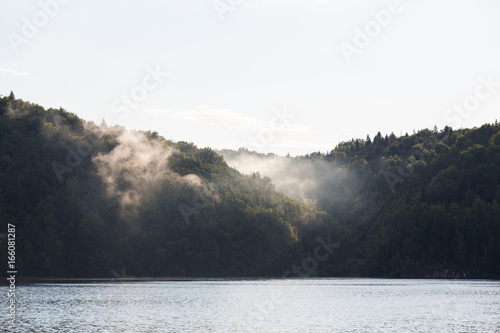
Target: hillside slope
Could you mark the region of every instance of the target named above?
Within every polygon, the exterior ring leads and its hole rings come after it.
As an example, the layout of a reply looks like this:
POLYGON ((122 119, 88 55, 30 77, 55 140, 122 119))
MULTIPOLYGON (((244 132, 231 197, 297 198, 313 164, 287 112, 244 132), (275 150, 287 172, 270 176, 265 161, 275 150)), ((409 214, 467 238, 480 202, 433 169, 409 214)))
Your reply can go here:
POLYGON ((393 134, 383 137, 379 132, 372 141, 369 137, 341 143, 327 154, 315 153, 294 158, 260 154, 242 149, 238 151, 219 151, 230 165, 247 172, 258 171, 270 177, 278 190, 290 196, 315 202, 319 209, 324 209, 342 224, 350 228, 356 241, 356 247, 347 263, 349 273, 357 275, 382 276, 451 277, 500 275, 500 126, 496 123, 483 125, 479 128, 455 130, 447 127, 442 130, 423 130, 414 134, 397 137, 393 134))
MULTIPOLYGON (((97 126, 61 109, 44 109, 38 105, 4 97, 0 101, 0 214, 2 232, 6 232, 7 222, 17 226, 17 262, 20 276, 85 277, 113 277, 111 272, 125 270, 130 276, 280 276, 293 264, 302 262, 310 240, 314 250, 314 239, 327 233, 338 239, 347 231, 326 214, 276 192, 269 180, 258 175, 244 176, 228 166, 220 156, 208 148, 200 149, 189 143, 167 141, 156 133, 128 131, 119 127, 97 126)), ((330 257, 333 262, 342 262, 342 250, 330 257)), ((0 264, 7 264, 3 255, 0 264)))
MULTIPOLYGON (((456 130, 447 127, 441 131, 422 130, 412 135, 368 138, 341 143, 327 154, 315 153, 294 158, 259 154, 245 150, 215 152, 208 148, 201 149, 190 143, 169 141, 154 132, 140 132, 86 122, 62 109, 45 109, 35 104, 6 97, 0 99, 0 231, 6 233, 7 222, 16 225, 16 258, 20 276, 83 277, 112 277, 122 271, 132 276, 203 276, 208 277, 295 276, 500 277, 500 126, 487 124, 479 128, 456 130)), ((7 265, 5 255, 0 258, 0 265, 7 265)))

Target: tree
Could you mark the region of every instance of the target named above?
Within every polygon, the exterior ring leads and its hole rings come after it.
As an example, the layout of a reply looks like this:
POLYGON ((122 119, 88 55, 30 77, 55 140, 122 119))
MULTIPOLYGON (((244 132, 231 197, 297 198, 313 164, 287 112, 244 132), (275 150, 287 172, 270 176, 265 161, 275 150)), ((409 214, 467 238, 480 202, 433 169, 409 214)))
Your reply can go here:
POLYGON ((397 139, 394 133, 392 131, 391 134, 389 137, 389 144, 391 144, 391 145, 395 143, 396 143, 397 139))
POLYGON ((14 91, 11 91, 9 96, 9 100, 15 100, 15 96, 13 92, 14 91))
POLYGON ((367 135, 365 144, 367 147, 371 146, 372 143, 369 135, 367 135))
POLYGON ((380 148, 382 144, 381 140, 382 141, 383 140, 382 137, 381 132, 379 131, 374 139, 375 150, 375 154, 377 154, 377 156, 380 152, 380 148))

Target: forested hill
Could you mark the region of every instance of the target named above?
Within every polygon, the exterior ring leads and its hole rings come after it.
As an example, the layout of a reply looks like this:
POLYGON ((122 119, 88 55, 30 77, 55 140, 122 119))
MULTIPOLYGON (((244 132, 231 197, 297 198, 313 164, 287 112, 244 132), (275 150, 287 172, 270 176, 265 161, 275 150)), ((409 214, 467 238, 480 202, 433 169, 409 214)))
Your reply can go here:
MULTIPOLYGON (((295 158, 261 155, 245 151, 217 153, 209 148, 201 149, 190 143, 166 140, 155 132, 141 132, 87 122, 62 109, 46 109, 12 97, 0 98, 0 232, 5 234, 7 223, 16 225, 16 257, 19 276, 74 277, 113 277, 126 275, 135 277, 184 276, 224 277, 277 276, 438 276, 500 276, 500 215, 499 202, 500 125, 485 125, 478 129, 421 131, 413 135, 382 137, 341 143, 328 154, 315 153, 295 158), (244 162, 251 157, 263 172, 243 174, 230 166, 244 162), (269 162, 275 172, 266 177, 269 162)), ((6 267, 6 256, 2 255, 0 265, 6 267)), ((5 239, 0 237, 0 246, 6 249, 5 239)))
MULTIPOLYGON (((337 225, 330 216, 275 191, 269 179, 258 175, 246 176, 227 166, 222 157, 209 148, 200 149, 189 143, 167 141, 154 132, 133 132, 119 127, 97 126, 61 109, 45 109, 40 106, 4 96, 0 101, 0 210, 1 232, 7 234, 7 222, 16 225, 16 257, 19 277, 114 277, 125 272, 129 276, 280 276, 294 264, 299 264, 318 244, 315 239, 347 239, 348 230, 337 225)), ((347 244, 324 260, 323 270, 344 274, 341 264, 347 255, 347 244)), ((0 238, 2 248, 0 266, 7 267, 5 238, 0 238)))
POLYGON ((434 277, 483 276, 487 273, 500 275, 500 127, 495 120, 495 124, 485 124, 479 128, 455 130, 449 127, 439 130, 422 130, 412 135, 394 136, 382 136, 380 132, 373 138, 359 139, 341 143, 328 153, 313 153, 292 158, 260 154, 242 149, 238 151, 223 150, 219 151, 230 165, 246 172, 257 171, 270 177, 278 190, 290 196, 315 203, 352 231, 356 246, 346 263, 347 271, 362 275, 434 277))
POLYGON ((345 199, 336 203, 325 198, 318 204, 345 223, 358 229, 357 239, 364 240, 365 268, 373 274, 418 275, 436 275, 436 270, 429 270, 429 266, 451 270, 439 274, 451 276, 453 270, 467 271, 469 275, 482 271, 500 275, 500 126, 495 120, 495 124, 486 124, 478 128, 457 130, 447 127, 441 130, 422 130, 411 136, 407 135, 397 138, 393 135, 382 137, 379 132, 373 139, 360 140, 342 143, 325 157, 347 167, 357 177, 358 187, 351 187, 345 199))

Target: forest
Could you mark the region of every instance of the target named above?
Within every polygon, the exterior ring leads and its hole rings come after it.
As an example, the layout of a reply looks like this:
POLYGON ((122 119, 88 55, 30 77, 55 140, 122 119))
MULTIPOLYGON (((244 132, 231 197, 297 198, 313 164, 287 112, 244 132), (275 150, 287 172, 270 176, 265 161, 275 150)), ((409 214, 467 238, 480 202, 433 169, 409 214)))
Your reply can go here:
MULTIPOLYGON (((324 276, 494 278, 500 277, 500 128, 497 122, 470 129, 425 129, 399 136, 378 134, 337 144, 329 153, 318 152, 296 157, 259 154, 245 149, 219 151, 165 138, 153 131, 135 131, 86 121, 63 109, 46 109, 36 104, 17 99, 11 94, 0 99, 0 232, 5 236, 8 222, 16 226, 16 258, 19 277, 114 277, 112 272, 126 270, 128 275, 138 277, 320 277, 324 276), (238 165, 259 165, 256 170, 242 170, 238 165)), ((0 265, 7 267, 7 255, 2 255, 0 265)), ((0 246, 7 248, 4 236, 0 246)))

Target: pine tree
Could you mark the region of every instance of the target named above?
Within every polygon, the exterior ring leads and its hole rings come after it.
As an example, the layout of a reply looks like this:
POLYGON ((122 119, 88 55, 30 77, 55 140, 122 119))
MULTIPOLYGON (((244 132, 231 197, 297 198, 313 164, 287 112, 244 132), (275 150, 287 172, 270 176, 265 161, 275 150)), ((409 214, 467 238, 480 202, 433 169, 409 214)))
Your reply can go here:
POLYGON ((381 132, 379 131, 374 139, 375 150, 375 154, 377 154, 377 156, 380 152, 380 148, 382 144, 381 140, 382 141, 383 140, 382 137, 381 132))
POLYGON ((389 137, 389 144, 391 144, 391 145, 395 143, 397 140, 397 139, 394 133, 392 131, 391 134, 389 137))
POLYGON ((365 145, 368 147, 370 147, 372 143, 369 135, 367 135, 365 145))
POLYGON ((11 91, 9 96, 9 100, 15 100, 15 96, 13 92, 14 91, 11 91))

